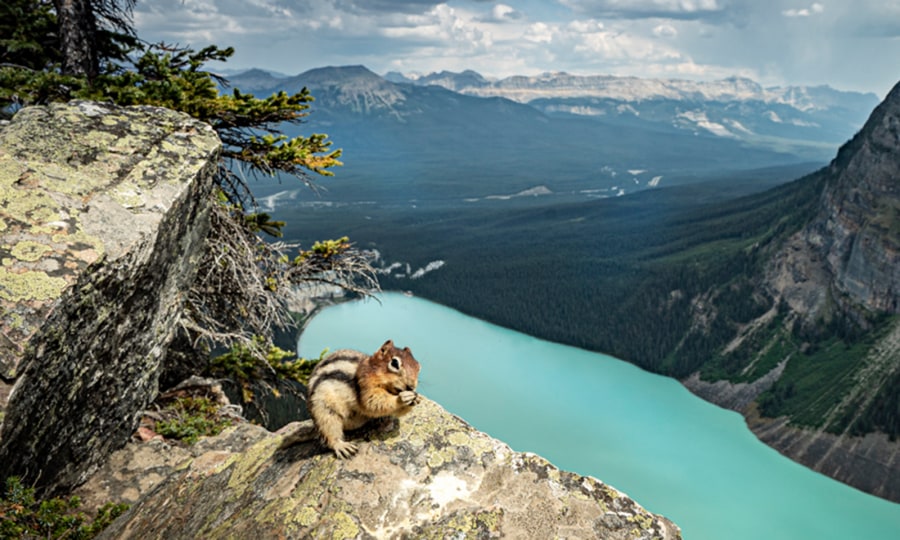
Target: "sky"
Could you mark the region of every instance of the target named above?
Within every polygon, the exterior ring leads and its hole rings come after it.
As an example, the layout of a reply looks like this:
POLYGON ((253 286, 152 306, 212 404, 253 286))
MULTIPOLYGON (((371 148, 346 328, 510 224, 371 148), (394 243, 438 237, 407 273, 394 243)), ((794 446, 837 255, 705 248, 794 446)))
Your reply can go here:
POLYGON ((317 67, 362 64, 378 74, 394 71, 425 74, 442 70, 457 71, 471 69, 491 78, 559 71, 583 75, 605 74, 651 78, 714 80, 732 76, 748 77, 766 86, 826 84, 838 89, 871 92, 882 98, 900 79, 900 0, 450 0, 443 2, 423 0, 138 0, 134 14, 135 27, 142 39, 198 48, 210 44, 236 47, 236 53, 223 68, 238 69, 257 67, 292 75, 317 67))

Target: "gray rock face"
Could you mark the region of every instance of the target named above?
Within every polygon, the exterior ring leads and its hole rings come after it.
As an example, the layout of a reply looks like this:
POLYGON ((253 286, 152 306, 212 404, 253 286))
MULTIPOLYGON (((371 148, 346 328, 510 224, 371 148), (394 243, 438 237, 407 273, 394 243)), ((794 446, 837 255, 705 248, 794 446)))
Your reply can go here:
POLYGON ((212 128, 183 114, 152 107, 121 108, 87 101, 22 109, 0 134, 0 310, 0 374, 7 382, 15 380, 0 434, 0 478, 15 474, 44 493, 62 492, 80 483, 110 452, 123 444, 136 427, 137 415, 156 394, 160 359, 179 319, 182 292, 191 285, 209 224, 205 218, 220 144, 212 128))
POLYGON ((852 301, 877 311, 900 312, 900 151, 900 84, 874 112, 862 131, 842 149, 832 166, 836 173, 833 185, 826 192, 825 208, 823 218, 816 228, 816 238, 831 240, 821 243, 827 263, 836 280, 835 286, 852 301))
POLYGON ((842 148, 830 167, 818 217, 807 227, 795 235, 781 253, 777 255, 768 278, 771 288, 787 300, 794 310, 814 319, 828 303, 828 290, 845 310, 852 311, 858 306, 877 312, 900 313, 900 150, 900 85, 897 85, 874 111, 863 129, 842 148))
POLYGON ((332 452, 313 441, 278 450, 283 438, 255 426, 241 425, 222 433, 223 448, 210 439, 203 441, 206 450, 184 464, 102 533, 101 538, 327 538, 547 538, 680 539, 680 530, 665 518, 649 513, 625 495, 595 479, 561 471, 537 455, 517 453, 451 415, 429 400, 423 400, 412 412, 395 423, 355 436, 362 439, 360 453, 350 460, 337 460, 332 452), (244 450, 236 441, 257 441, 244 450))

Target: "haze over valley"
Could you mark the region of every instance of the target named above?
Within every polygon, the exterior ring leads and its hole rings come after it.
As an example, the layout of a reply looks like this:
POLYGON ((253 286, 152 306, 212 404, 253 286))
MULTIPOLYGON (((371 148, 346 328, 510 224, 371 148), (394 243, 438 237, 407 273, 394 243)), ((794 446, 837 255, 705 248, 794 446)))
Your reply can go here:
POLYGON ((509 196, 534 190, 565 200, 618 196, 644 189, 740 176, 746 171, 785 166, 791 172, 780 179, 796 178, 797 166, 810 171, 831 159, 838 146, 856 131, 877 102, 876 95, 834 91, 828 87, 764 89, 751 81, 732 79, 708 83, 553 75, 499 81, 491 85, 475 73, 443 74, 395 83, 360 66, 319 68, 291 77, 277 77, 257 69, 229 77, 230 85, 265 96, 276 90, 295 92, 306 86, 316 99, 307 125, 286 128, 286 132, 325 132, 343 149, 345 166, 338 170, 340 182, 323 182, 322 200, 439 201, 509 196), (514 82, 516 102, 503 95, 514 82))

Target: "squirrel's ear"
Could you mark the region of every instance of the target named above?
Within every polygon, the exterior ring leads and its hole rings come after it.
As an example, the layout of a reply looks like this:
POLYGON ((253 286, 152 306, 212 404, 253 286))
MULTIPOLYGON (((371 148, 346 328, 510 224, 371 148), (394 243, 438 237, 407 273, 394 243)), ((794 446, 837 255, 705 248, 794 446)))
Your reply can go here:
POLYGON ((404 351, 405 352, 411 354, 411 351, 409 347, 408 346, 403 349, 404 351))
POLYGON ((382 345, 381 350, 384 351, 389 349, 393 347, 393 343, 392 340, 388 340, 382 345))

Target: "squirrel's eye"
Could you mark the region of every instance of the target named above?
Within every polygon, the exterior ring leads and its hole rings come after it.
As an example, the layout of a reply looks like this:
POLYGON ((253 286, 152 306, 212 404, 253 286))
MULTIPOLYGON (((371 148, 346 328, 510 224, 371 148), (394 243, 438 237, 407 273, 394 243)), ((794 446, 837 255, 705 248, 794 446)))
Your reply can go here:
POLYGON ((401 360, 397 357, 392 357, 389 363, 389 370, 393 372, 399 372, 400 370, 401 364, 401 360))

